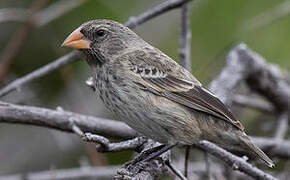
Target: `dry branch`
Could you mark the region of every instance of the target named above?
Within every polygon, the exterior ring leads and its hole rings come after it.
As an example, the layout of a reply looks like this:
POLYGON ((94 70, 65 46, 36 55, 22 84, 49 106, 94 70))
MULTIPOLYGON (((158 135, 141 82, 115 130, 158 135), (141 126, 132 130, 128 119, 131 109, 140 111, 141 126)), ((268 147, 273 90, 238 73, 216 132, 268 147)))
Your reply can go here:
POLYGON ((275 65, 266 63, 266 61, 259 55, 250 50, 245 44, 241 43, 231 50, 227 58, 227 63, 226 67, 222 70, 221 74, 211 83, 210 88, 224 103, 230 106, 232 104, 235 90, 238 87, 239 83, 246 81, 248 86, 255 92, 265 97, 268 101, 272 103, 276 110, 283 112, 285 111, 288 112, 290 105, 290 85, 286 82, 280 69, 275 65))
POLYGON ((69 53, 42 67, 22 77, 13 81, 5 87, 4 88, 0 90, 0 97, 1 97, 16 89, 20 89, 22 85, 23 85, 39 78, 51 72, 68 64, 78 59, 79 58, 79 54, 77 51, 73 51, 69 53))
POLYGON ((0 122, 8 123, 12 123, 27 124, 51 128, 62 131, 73 132, 72 128, 71 123, 73 123, 80 127, 82 131, 102 135, 108 137, 119 138, 124 139, 128 139, 132 138, 136 136, 135 132, 124 123, 106 119, 93 117, 94 116, 87 116, 65 111, 50 110, 43 108, 28 106, 13 105, 8 103, 0 102, 0 122))
POLYGON ((168 11, 179 7, 183 4, 191 0, 168 0, 152 8, 136 17, 130 17, 128 21, 124 24, 130 28, 134 28, 143 23, 159 15, 163 14, 168 11))
POLYGON ((190 3, 186 3, 182 5, 181 10, 181 17, 180 42, 179 57, 180 55, 180 65, 187 69, 189 71, 191 71, 191 59, 190 55, 191 49, 191 39, 190 20, 190 3))
POLYGON ((207 141, 201 141, 200 143, 199 141, 198 147, 213 155, 221 160, 227 164, 235 170, 238 170, 245 173, 246 174, 257 179, 274 180, 276 180, 277 179, 270 175, 255 167, 248 163, 242 158, 235 156, 221 148, 212 143, 210 143, 207 141))
POLYGON ((234 104, 243 107, 247 107, 258 110, 259 111, 269 113, 275 113, 275 109, 273 105, 266 101, 261 99, 249 96, 243 95, 235 95, 233 101, 234 104))
MULTIPOLYGON (((73 132, 71 127, 72 122, 82 129, 82 131, 86 132, 90 132, 105 136, 123 139, 127 139, 136 137, 135 131, 128 127, 128 126, 121 122, 88 116, 78 114, 70 112, 53 110, 28 106, 23 106, 6 103, 0 103, 0 123, 14 123, 27 124, 39 126, 46 127, 69 132, 73 132)), ((286 141, 282 141, 279 144, 275 143, 273 147, 273 140, 264 138, 262 142, 260 138, 257 143, 261 148, 276 156, 290 158, 290 142, 286 141)), ((255 144, 256 142, 255 138, 254 140, 255 144)), ((227 158, 231 158, 232 155, 227 158)), ((219 152, 219 149, 216 151, 219 152)))
POLYGON ((35 17, 34 24, 38 27, 40 27, 45 25, 58 18, 67 13, 73 9, 78 7, 84 3, 85 2, 87 2, 87 0, 63 0, 59 1, 56 1, 55 3, 36 14, 36 19, 35 17))

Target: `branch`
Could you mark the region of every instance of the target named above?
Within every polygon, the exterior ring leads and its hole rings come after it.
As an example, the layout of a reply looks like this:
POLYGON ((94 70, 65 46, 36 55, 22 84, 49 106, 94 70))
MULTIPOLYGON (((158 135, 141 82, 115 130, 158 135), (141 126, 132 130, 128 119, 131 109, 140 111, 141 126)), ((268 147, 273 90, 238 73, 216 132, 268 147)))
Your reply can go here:
POLYGON ((236 56, 234 56, 234 50, 233 50, 227 55, 226 65, 222 70, 218 77, 211 82, 209 86, 209 89, 225 104, 230 107, 232 105, 233 101, 234 94, 238 86, 244 79, 244 68, 239 66, 239 65, 236 59, 236 56))
POLYGON ((71 179, 69 180, 76 179, 92 179, 90 178, 99 179, 112 179, 114 176, 116 172, 118 167, 116 166, 107 166, 105 167, 85 167, 68 169, 56 170, 50 170, 46 171, 29 173, 12 175, 2 176, 0 176, 0 180, 21 180, 25 179, 26 180, 50 180, 54 179, 61 180, 66 180, 71 179))
MULTIPOLYGON (((136 137, 135 131, 130 128, 126 125, 124 123, 111 120, 82 115, 75 113, 64 111, 51 110, 43 108, 39 108, 30 106, 23 106, 0 102, 0 123, 13 123, 26 124, 40 126, 68 132, 73 132, 71 124, 72 122, 76 124, 82 131, 95 133, 103 136, 124 139, 128 139, 136 137)), ((279 144, 275 139, 259 138, 253 138, 255 143, 263 150, 274 156, 290 158, 290 141, 281 141, 279 144)))
POLYGON ((214 144, 204 140, 198 143, 198 147, 199 147, 205 151, 213 155, 227 164, 235 170, 238 170, 245 173, 246 174, 257 179, 273 180, 277 180, 277 179, 270 175, 255 167, 248 163, 243 159, 233 155, 233 154, 230 153, 214 144))
POLYGON ((113 178, 122 180, 126 178, 127 180, 130 176, 130 179, 155 179, 164 173, 166 169, 162 166, 167 162, 169 163, 170 152, 166 152, 161 155, 161 161, 152 160, 141 163, 139 163, 143 158, 144 154, 149 155, 147 151, 151 151, 151 147, 152 148, 161 144, 149 139, 143 137, 137 137, 133 139, 124 141, 117 143, 111 143, 110 140, 105 137, 98 135, 89 133, 85 133, 73 122, 70 123, 72 131, 85 141, 88 142, 99 143, 96 147, 98 152, 113 152, 129 150, 134 150, 140 153, 132 160, 124 164, 121 169, 118 169, 118 174, 113 178))
POLYGON ((137 137, 133 139, 128 140, 116 143, 112 143, 106 138, 105 137, 94 134, 89 133, 85 133, 82 138, 84 141, 89 142, 97 143, 101 146, 97 146, 97 151, 100 152, 115 152, 129 150, 139 151, 138 149, 145 143, 146 143, 148 139, 144 137, 137 137))
POLYGON ((235 95, 233 101, 234 104, 243 107, 247 107, 258 110, 263 112, 270 113, 275 113, 275 107, 274 109, 273 105, 266 101, 258 98, 242 95, 235 95))
POLYGON ((190 3, 186 3, 182 5, 181 12, 181 21, 180 40, 180 54, 179 52, 180 58, 180 64, 189 71, 191 71, 191 59, 190 55, 191 49, 191 39, 190 20, 190 3))
POLYGON ((87 116, 75 113, 64 111, 50 110, 48 109, 29 106, 23 106, 0 102, 0 122, 5 123, 10 123, 27 124, 45 127, 51 128, 62 131, 73 132, 72 127, 72 123, 81 128, 82 131, 89 132, 109 137, 125 139, 129 139, 135 137, 136 133, 124 123, 106 119, 93 117, 94 116, 87 116))
POLYGON ((278 66, 272 64, 268 64, 261 56, 256 53, 252 51, 244 44, 241 44, 232 50, 233 55, 236 59, 237 65, 244 69, 243 70, 244 76, 247 83, 251 90, 265 97, 268 101, 272 103, 279 112, 283 112, 284 111, 288 112, 290 107, 290 86, 285 80, 281 71, 278 66))
MULTIPOLYGON (((58 62, 54 64, 54 62, 44 66, 25 76, 15 80, 2 89, 0 91, 0 97, 1 97, 12 91, 16 89, 18 89, 25 84, 37 79, 49 73, 53 70, 60 68, 64 65, 69 63, 73 61, 79 57, 79 53, 77 52, 72 52, 73 54, 70 53, 61 57, 53 61, 58 61, 58 62), (51 70, 44 71, 40 69, 45 69, 51 66, 53 63, 55 67, 51 70), (72 60, 70 61, 66 60, 68 56, 72 60)), ((172 9, 179 7, 184 3, 188 1, 189 0, 169 0, 165 2, 160 4, 153 8, 146 11, 140 15, 136 17, 131 17, 125 24, 125 25, 133 29, 139 25, 155 17, 172 9)))
POLYGON ((87 2, 87 0, 62 0, 54 3, 50 6, 44 9, 38 13, 36 15, 36 19, 35 17, 34 23, 37 27, 41 27, 62 16, 67 13, 73 9, 78 7, 84 3, 85 2, 87 2))
POLYGON ((230 106, 232 104, 235 90, 241 82, 246 81, 248 86, 255 92, 263 96, 270 102, 274 105, 275 109, 282 112, 284 111, 288 112, 290 105, 290 85, 286 81, 280 69, 275 65, 266 63, 266 61, 259 55, 250 50, 246 45, 242 43, 233 48, 230 52, 227 58, 227 63, 226 67, 222 70, 221 74, 210 84, 210 89, 226 104, 230 106))
POLYGON ((278 142, 279 141, 285 138, 286 135, 288 130, 288 118, 289 120, 288 113, 286 112, 282 113, 281 114, 279 117, 277 126, 275 134, 275 138, 278 142))
POLYGON ((130 17, 128 21, 124 24, 127 26, 132 29, 145 22, 159 15, 163 14, 168 11, 179 7, 183 4, 191 0, 169 0, 167 1, 162 3, 150 9, 136 17, 130 17))
POLYGON ((276 157, 274 156, 281 158, 285 158, 289 159, 290 157, 290 143, 289 139, 288 141, 283 140, 277 141, 278 140, 274 138, 272 139, 260 137, 252 137, 253 140, 255 144, 259 147, 265 152, 271 156, 276 157))
POLYGON ((76 51, 72 51, 66 55, 61 57, 50 63, 28 74, 20 78, 13 81, 5 87, 4 88, 0 90, 0 97, 4 96, 10 92, 14 90, 18 89, 25 84, 37 79, 51 72, 68 64, 75 61, 79 58, 80 58, 79 53, 76 51))

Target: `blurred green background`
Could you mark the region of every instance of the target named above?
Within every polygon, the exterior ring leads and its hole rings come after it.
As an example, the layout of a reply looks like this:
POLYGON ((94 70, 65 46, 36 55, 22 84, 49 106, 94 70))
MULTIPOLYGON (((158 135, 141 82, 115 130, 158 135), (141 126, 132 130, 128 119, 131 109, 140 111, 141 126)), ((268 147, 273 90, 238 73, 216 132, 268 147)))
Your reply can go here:
MULTIPOLYGON (((237 43, 244 42, 253 50, 265 57, 268 62, 277 64, 286 70, 290 68, 290 35, 290 15, 285 15, 267 23, 262 22, 282 12, 277 10, 270 16, 262 16, 253 21, 256 16, 272 11, 277 6, 288 1, 278 0, 197 0, 191 2, 191 23, 192 39, 191 54, 192 70, 195 76, 206 85, 218 74, 225 63, 225 58, 229 50, 237 43), (263 23, 257 27, 253 27, 253 23, 263 23)), ((88 159, 93 165, 103 165, 123 162, 127 160, 130 153, 110 153, 106 156, 93 152, 93 146, 84 144, 75 136, 43 128, 14 125, 0 124, 0 174, 44 170, 56 167, 56 168, 75 167, 79 165, 79 160, 83 158, 88 159)), ((36 29, 30 33, 24 47, 13 61, 9 70, 9 76, 1 84, 2 86, 15 78, 20 77, 40 67, 69 52, 71 49, 61 48, 60 45, 69 33, 85 21, 100 18, 112 19, 121 22, 126 22, 131 16, 135 16, 164 1, 156 0, 137 1, 133 0, 88 0, 78 7, 72 10, 48 24, 36 29)), ((22 88, 20 92, 14 92, 6 96, 3 100, 11 102, 53 108, 60 106, 66 110, 103 117, 112 118, 111 114, 105 111, 100 101, 92 98, 93 94, 84 82, 90 73, 87 64, 82 60, 52 73, 22 88)), ((179 33, 180 21, 180 10, 176 9, 155 18, 138 27, 135 31, 148 42, 163 51, 178 62, 179 33)), ((18 22, 1 22, 0 27, 0 55, 13 35, 22 24, 18 22)), ((33 0, 0 0, 0 9, 5 8, 29 8, 33 0)), ((249 119, 264 118, 259 114, 250 111, 244 115, 240 115, 240 119, 249 119)), ((257 134, 254 123, 247 123, 243 121, 249 131, 249 134, 257 134)), ((58 0, 50 0, 47 6, 54 4, 58 0)))

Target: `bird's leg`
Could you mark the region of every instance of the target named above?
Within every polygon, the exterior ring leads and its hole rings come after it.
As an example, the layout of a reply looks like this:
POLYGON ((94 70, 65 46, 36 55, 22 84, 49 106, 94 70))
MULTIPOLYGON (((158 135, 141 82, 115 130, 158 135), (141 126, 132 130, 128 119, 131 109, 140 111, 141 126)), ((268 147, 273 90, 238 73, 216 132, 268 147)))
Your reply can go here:
POLYGON ((166 152, 178 144, 176 143, 177 144, 167 145, 162 145, 164 146, 160 148, 148 155, 146 158, 141 161, 141 162, 145 162, 153 159, 166 152))
POLYGON ((160 146, 156 146, 149 149, 147 149, 143 151, 136 156, 130 161, 124 164, 125 168, 126 167, 130 165, 133 165, 139 162, 143 161, 143 159, 147 157, 151 154, 163 148, 164 147, 166 146, 164 145, 158 145, 160 146))
POLYGON ((184 170, 184 176, 187 177, 188 173, 188 166, 189 160, 190 150, 190 146, 186 146, 185 149, 185 155, 184 170))
POLYGON ((180 178, 180 180, 187 180, 187 178, 176 168, 172 165, 169 159, 165 161, 165 163, 168 167, 176 176, 180 178))
POLYGON ((148 162, 153 159, 166 152, 176 145, 178 144, 174 144, 172 145, 161 145, 150 148, 143 151, 135 157, 130 161, 124 164, 122 167, 125 168, 131 172, 139 172, 139 170, 145 168, 148 162))

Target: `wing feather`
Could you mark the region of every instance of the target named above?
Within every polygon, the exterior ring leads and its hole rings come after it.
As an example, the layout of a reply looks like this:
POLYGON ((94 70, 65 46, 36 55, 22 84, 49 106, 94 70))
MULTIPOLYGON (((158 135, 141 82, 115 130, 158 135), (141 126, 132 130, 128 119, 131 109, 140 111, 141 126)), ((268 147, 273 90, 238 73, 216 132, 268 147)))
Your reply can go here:
POLYGON ((150 51, 156 51, 156 49, 147 50, 147 53, 133 53, 129 55, 133 61, 131 61, 132 65, 131 69, 136 75, 140 77, 141 81, 145 81, 141 84, 149 90, 156 94, 156 93, 184 106, 206 113, 219 118, 231 124, 239 129, 244 130, 244 129, 240 122, 238 121, 224 104, 198 81, 187 71, 182 67, 176 63, 171 59, 162 53, 160 58, 160 53, 152 52, 150 51), (138 56, 138 54, 143 54, 143 56, 138 56), (155 62, 158 60, 158 63, 155 62))

